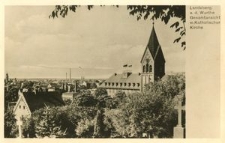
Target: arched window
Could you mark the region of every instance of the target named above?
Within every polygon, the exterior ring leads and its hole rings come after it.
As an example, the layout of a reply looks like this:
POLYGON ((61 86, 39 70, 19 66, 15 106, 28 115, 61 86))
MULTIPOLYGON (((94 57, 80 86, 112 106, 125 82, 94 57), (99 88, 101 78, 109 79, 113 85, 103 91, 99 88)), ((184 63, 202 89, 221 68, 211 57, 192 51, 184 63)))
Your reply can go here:
POLYGON ((143 67, 143 74, 145 71, 145 64, 143 67))
POLYGON ((149 72, 149 64, 147 62, 146 67, 146 72, 149 72))
POLYGON ((152 72, 152 65, 150 65, 149 68, 149 72, 152 72))

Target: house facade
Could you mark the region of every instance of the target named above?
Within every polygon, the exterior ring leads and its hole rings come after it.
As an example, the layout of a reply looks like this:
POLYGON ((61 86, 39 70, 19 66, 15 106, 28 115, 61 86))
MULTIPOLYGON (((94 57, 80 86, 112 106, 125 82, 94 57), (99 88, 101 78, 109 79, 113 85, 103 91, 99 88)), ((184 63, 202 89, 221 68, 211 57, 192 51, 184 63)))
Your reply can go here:
POLYGON ((19 121, 23 118, 21 117, 27 117, 25 116, 30 117, 31 115, 31 111, 22 92, 18 91, 20 92, 18 92, 19 98, 14 108, 15 119, 16 117, 17 121, 19 121))
POLYGON ((21 92, 19 89, 18 96, 19 94, 19 99, 18 99, 13 111, 14 111, 15 117, 17 120, 18 121, 22 121, 20 120, 24 117, 30 117, 33 111, 43 108, 46 106, 50 107, 59 106, 63 106, 64 104, 64 102, 60 94, 56 92, 21 92))

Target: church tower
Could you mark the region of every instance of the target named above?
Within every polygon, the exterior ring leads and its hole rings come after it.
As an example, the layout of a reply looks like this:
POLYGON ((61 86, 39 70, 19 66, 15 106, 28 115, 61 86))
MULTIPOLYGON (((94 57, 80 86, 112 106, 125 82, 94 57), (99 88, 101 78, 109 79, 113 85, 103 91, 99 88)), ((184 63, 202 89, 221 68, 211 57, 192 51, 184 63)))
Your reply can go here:
POLYGON ((142 71, 141 76, 141 91, 143 91, 146 84, 150 83, 162 78, 165 74, 165 61, 163 53, 157 37, 154 26, 154 22, 153 25, 153 26, 149 40, 141 60, 142 71))

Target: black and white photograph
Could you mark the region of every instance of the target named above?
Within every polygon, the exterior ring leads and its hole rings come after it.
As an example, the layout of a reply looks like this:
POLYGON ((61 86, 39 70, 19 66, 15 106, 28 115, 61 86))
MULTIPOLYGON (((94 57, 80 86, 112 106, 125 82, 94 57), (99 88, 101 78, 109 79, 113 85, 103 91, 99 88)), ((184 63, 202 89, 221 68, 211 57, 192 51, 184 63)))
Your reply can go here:
MULTIPOLYGON (((187 29, 199 30, 202 26, 196 25, 195 19, 187 24, 186 19, 187 15, 186 11, 200 8, 181 5, 5 5, 4 11, 4 107, 4 138, 90 138, 100 138, 109 139, 118 138, 155 139, 159 138, 186 139, 187 123, 192 116, 186 115, 186 104, 190 104, 187 99, 195 94, 186 97, 186 67, 190 68, 190 60, 187 64, 186 56, 190 46, 186 37, 187 29)), ((193 53, 193 59, 197 56, 193 53)), ((196 86, 198 82, 197 76, 196 81, 196 86)))
POLYGON ((109 6, 101 6, 58 5, 54 6, 7 6, 5 10, 5 114, 4 138, 133 138, 185 138, 185 51, 186 45, 185 36, 186 32, 185 25, 185 6, 153 6, 149 5, 109 6))

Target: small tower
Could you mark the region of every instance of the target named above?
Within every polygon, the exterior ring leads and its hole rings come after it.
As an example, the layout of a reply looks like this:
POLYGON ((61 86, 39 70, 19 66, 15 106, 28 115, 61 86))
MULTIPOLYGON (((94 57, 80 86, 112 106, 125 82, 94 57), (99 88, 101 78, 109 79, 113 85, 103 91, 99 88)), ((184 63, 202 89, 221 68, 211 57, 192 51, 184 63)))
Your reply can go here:
POLYGON ((132 70, 131 69, 132 65, 125 64, 124 66, 123 64, 123 69, 124 67, 123 71, 124 70, 122 74, 122 78, 125 79, 127 78, 132 74, 132 70))
POLYGON ((5 81, 6 85, 9 81, 9 76, 7 72, 6 74, 5 81))
POLYGON ((149 40, 141 60, 142 69, 141 80, 141 91, 143 91, 146 84, 153 82, 161 78, 165 75, 165 61, 163 53, 157 37, 154 26, 154 22, 153 25, 153 26, 149 40))

